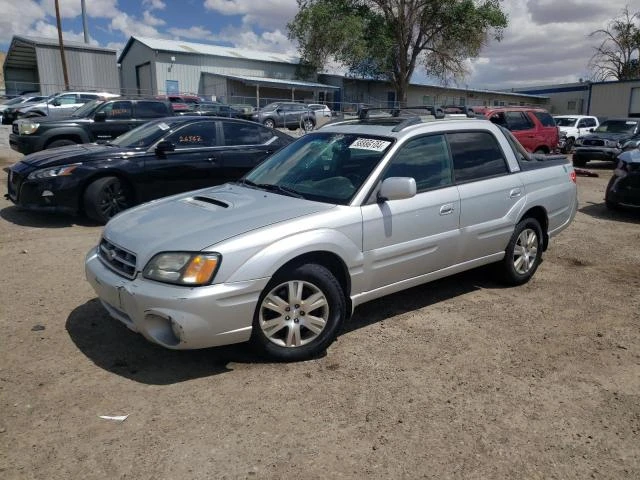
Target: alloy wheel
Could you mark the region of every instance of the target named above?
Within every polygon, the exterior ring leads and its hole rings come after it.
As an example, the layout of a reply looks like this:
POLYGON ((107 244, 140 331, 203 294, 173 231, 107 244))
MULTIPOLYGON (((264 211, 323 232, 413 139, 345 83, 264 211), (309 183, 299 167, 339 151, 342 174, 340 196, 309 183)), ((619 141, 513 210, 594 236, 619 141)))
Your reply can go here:
POLYGON ((523 230, 518 236, 513 253, 513 263, 515 271, 520 274, 526 274, 534 267, 537 257, 538 249, 539 247, 538 238, 534 230, 528 228, 523 230))

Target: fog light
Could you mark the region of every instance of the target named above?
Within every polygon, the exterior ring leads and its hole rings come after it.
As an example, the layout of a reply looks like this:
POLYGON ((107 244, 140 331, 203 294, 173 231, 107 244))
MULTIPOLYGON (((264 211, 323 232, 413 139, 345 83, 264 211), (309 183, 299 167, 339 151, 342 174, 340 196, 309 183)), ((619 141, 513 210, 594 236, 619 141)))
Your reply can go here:
POLYGON ((176 346, 181 342, 182 330, 179 324, 176 324, 170 316, 166 316, 157 312, 149 312, 145 314, 144 320, 146 333, 150 336, 157 342, 163 345, 170 346, 176 346))
POLYGON ((173 319, 171 317, 170 321, 171 325, 171 329, 174 335, 178 340, 178 342, 182 342, 183 331, 182 326, 173 319))

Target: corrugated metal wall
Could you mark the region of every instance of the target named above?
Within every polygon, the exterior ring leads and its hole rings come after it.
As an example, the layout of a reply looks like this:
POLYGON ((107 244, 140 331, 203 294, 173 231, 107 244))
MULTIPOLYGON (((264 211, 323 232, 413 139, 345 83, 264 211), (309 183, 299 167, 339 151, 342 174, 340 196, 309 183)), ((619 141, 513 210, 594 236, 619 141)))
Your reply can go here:
MULTIPOLYGON (((88 90, 105 91, 119 93, 119 80, 115 52, 103 52, 92 50, 65 49, 65 53, 70 90, 88 90)), ((59 48, 47 46, 36 46, 36 54, 41 93, 46 94, 64 90, 64 79, 59 48)))
POLYGON ((155 83, 155 52, 146 46, 135 40, 131 45, 126 55, 122 58, 121 69, 121 76, 122 82, 121 86, 123 94, 138 95, 138 88, 136 74, 136 67, 144 64, 150 61, 151 69, 151 81, 152 91, 141 91, 140 93, 144 95, 153 95, 157 94, 157 87, 155 83))
POLYGON ((621 82, 615 82, 599 84, 592 84, 592 90, 589 114, 604 117, 626 117, 630 115, 631 97, 632 89, 640 87, 640 79, 639 81, 621 82))

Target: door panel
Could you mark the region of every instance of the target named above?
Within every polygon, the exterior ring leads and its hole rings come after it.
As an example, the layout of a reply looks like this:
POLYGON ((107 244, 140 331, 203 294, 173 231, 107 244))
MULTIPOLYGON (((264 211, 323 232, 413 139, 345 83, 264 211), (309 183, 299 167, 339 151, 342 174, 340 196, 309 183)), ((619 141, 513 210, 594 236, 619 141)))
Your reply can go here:
POLYGON ((460 201, 458 191, 455 186, 421 193, 412 198, 362 206, 363 226, 363 247, 365 259, 365 266, 369 271, 370 282, 367 290, 373 290, 403 280, 438 270, 447 266, 457 263, 458 254, 460 201))

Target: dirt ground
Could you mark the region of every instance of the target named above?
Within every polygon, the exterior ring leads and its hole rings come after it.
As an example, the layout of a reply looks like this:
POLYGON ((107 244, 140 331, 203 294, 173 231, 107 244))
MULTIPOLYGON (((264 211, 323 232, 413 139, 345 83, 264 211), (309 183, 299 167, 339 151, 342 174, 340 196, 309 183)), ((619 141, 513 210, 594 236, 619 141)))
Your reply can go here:
MULTIPOLYGON (((604 189, 611 172, 602 165, 598 178, 579 177, 580 209, 572 226, 554 239, 534 279, 523 287, 505 288, 494 282, 485 268, 412 289, 360 307, 339 338, 320 359, 294 364, 264 363, 246 345, 175 353, 152 345, 107 316, 84 277, 83 256, 99 239, 101 228, 81 219, 21 212, 2 197, 0 203, 0 477, 4 479, 337 479, 341 478, 404 479, 640 479, 640 213, 610 213, 603 204, 604 189), (128 415, 125 421, 103 420, 100 416, 128 415)), ((0 163, 9 164, 7 149, 0 151, 0 163)), ((6 191, 6 173, 0 172, 2 194, 6 191)))

